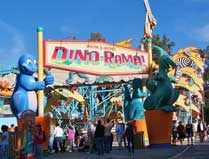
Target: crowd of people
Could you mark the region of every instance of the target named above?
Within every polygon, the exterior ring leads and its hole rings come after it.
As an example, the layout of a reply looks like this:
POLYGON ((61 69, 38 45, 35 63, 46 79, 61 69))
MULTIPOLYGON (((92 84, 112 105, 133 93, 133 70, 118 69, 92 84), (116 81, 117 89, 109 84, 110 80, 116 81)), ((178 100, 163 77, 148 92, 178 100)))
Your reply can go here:
POLYGON ((172 128, 172 142, 175 146, 178 140, 181 146, 182 145, 184 140, 187 139, 187 144, 189 145, 193 145, 195 140, 196 143, 198 140, 196 139, 199 139, 200 144, 204 142, 207 137, 208 139, 209 132, 209 128, 203 120, 199 119, 199 120, 192 123, 192 122, 190 119, 187 124, 185 124, 181 121, 178 122, 178 126, 175 120, 172 128))
POLYGON ((9 127, 7 125, 3 125, 1 126, 0 135, 0 159, 7 159, 7 151, 9 143, 9 132, 15 132, 17 128, 17 127, 14 126, 14 124, 10 124, 12 125, 9 127))
POLYGON ((99 155, 103 155, 105 153, 109 153, 112 151, 112 147, 114 138, 117 139, 118 143, 119 149, 122 149, 122 144, 124 141, 124 147, 127 147, 129 152, 133 152, 134 154, 134 144, 133 139, 136 132, 135 131, 133 124, 130 122, 126 125, 120 121, 115 124, 113 120, 107 119, 107 121, 106 122, 99 120, 98 119, 97 123, 93 123, 92 121, 88 121, 88 127, 86 132, 79 132, 75 125, 73 125, 70 121, 65 127, 61 127, 61 125, 57 123, 56 125, 51 124, 50 130, 49 143, 49 152, 52 153, 56 153, 68 151, 68 152, 72 152, 76 150, 80 152, 86 152, 91 153, 95 152, 99 155), (114 126, 115 127, 115 131, 114 135, 112 132, 114 126))
MULTIPOLYGON (((48 151, 51 153, 67 152, 80 151, 78 152, 97 153, 98 155, 102 155, 105 153, 110 153, 112 150, 113 140, 118 141, 118 148, 120 151, 123 147, 127 148, 127 152, 134 153, 134 137, 136 133, 135 128, 132 122, 129 122, 126 124, 121 121, 114 122, 113 120, 108 119, 105 121, 99 120, 95 123, 91 121, 87 121, 87 128, 85 132, 80 132, 76 126, 77 125, 72 124, 71 121, 64 126, 58 123, 55 124, 51 123, 50 128, 49 138, 47 139, 44 131, 42 129, 41 125, 35 125, 35 126, 32 132, 32 137, 33 153, 37 159, 42 159, 43 155, 42 150, 43 150, 42 145, 46 140, 48 140, 48 151)), ((172 143, 176 145, 178 141, 182 145, 184 140, 188 139, 187 140, 188 145, 193 145, 195 140, 195 142, 199 141, 203 143, 205 139, 209 134, 209 127, 207 127, 205 122, 201 119, 193 123, 189 120, 187 124, 183 124, 180 120, 178 123, 174 120, 172 131, 172 143), (199 138, 199 140, 196 139, 199 138)), ((17 128, 12 124, 10 128, 4 124, 1 128, 0 139, 0 154, 2 159, 7 159, 6 155, 9 142, 9 132, 15 132, 17 128)))

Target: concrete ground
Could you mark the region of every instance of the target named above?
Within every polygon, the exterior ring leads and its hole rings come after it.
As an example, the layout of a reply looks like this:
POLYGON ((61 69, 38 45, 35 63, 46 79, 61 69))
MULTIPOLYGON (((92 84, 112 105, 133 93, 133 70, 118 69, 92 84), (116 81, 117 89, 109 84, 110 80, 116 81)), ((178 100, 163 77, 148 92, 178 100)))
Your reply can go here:
POLYGON ((113 151, 110 153, 104 153, 106 154, 100 156, 95 153, 92 154, 84 152, 80 152, 76 151, 72 152, 57 153, 49 154, 49 156, 45 156, 44 159, 63 159, 67 158, 72 159, 209 159, 209 142, 207 141, 204 143, 199 143, 199 141, 195 142, 193 146, 191 145, 187 146, 187 141, 184 141, 183 145, 179 145, 179 143, 178 142, 176 146, 172 146, 164 148, 151 148, 137 149, 136 148, 135 153, 129 153, 127 149, 125 148, 119 150, 117 146, 113 146, 113 151))

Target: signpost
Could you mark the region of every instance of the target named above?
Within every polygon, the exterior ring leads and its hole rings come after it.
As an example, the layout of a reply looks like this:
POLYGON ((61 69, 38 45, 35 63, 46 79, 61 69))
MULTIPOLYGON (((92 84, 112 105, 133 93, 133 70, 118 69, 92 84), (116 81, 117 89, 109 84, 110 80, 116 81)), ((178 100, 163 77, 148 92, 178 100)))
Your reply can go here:
POLYGON ((101 76, 126 75, 149 74, 149 64, 150 66, 149 58, 149 54, 146 52, 140 50, 128 48, 123 47, 108 43, 103 42, 87 41, 51 41, 53 40, 48 41, 44 40, 44 66, 54 68, 90 74, 101 76))

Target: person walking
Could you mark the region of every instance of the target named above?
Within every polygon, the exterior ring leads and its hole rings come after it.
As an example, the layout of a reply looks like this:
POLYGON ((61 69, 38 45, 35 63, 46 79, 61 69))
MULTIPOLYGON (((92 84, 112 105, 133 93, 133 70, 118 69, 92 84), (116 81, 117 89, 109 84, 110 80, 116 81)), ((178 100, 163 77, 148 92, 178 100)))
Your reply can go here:
POLYGON ((101 120, 98 120, 94 136, 96 141, 96 147, 98 156, 99 155, 103 155, 104 153, 104 139, 105 129, 103 125, 101 124, 101 120))
POLYGON ((63 129, 63 134, 62 138, 63 146, 62 145, 64 153, 66 150, 66 148, 68 144, 67 135, 68 137, 68 132, 69 128, 66 126, 65 128, 64 126, 63 124, 61 128, 63 129))
POLYGON ((179 121, 179 125, 177 127, 178 138, 180 142, 181 146, 183 142, 183 141, 186 136, 185 135, 185 128, 181 121, 179 121))
POLYGON ((113 122, 110 121, 110 119, 107 119, 107 122, 104 126, 105 130, 104 139, 104 148, 106 153, 109 153, 111 150, 112 138, 111 134, 112 136, 111 131, 112 127, 114 126, 113 122))
POLYGON ((58 122, 55 126, 56 126, 54 131, 55 143, 55 152, 58 153, 59 151, 58 146, 57 148, 58 145, 58 143, 61 151, 62 152, 64 152, 63 143, 63 133, 64 135, 63 129, 59 126, 58 122))
POLYGON ((78 147, 78 143, 79 135, 78 129, 79 128, 75 127, 74 126, 75 130, 74 142, 76 146, 76 149, 78 147))
POLYGON ((33 152, 37 159, 43 159, 42 146, 43 143, 45 139, 45 134, 43 130, 42 129, 41 125, 39 124, 35 126, 35 129, 32 136, 33 140, 33 152))
POLYGON ((1 128, 2 134, 0 136, 0 153, 1 159, 8 159, 7 155, 7 151, 9 143, 9 139, 8 126, 4 125, 3 124, 1 128))
POLYGON ((125 131, 124 127, 122 123, 122 121, 119 121, 116 127, 116 134, 118 143, 119 149, 122 149, 122 145, 123 137, 125 133, 125 131))
POLYGON ((127 122, 127 127, 125 131, 125 133, 128 143, 128 150, 131 154, 131 152, 134 153, 134 137, 136 133, 136 131, 133 125, 133 123, 129 122, 128 124, 127 122))
POLYGON ((50 128, 49 139, 49 143, 48 147, 49 149, 49 153, 53 153, 54 151, 54 135, 55 125, 52 123, 51 122, 50 128))
POLYGON ((68 143, 68 151, 71 152, 73 151, 73 143, 75 135, 75 133, 73 129, 73 127, 69 126, 69 129, 66 131, 68 131, 67 135, 68 143))
POLYGON ((198 133, 197 129, 198 121, 196 119, 193 123, 193 131, 194 141, 196 142, 198 137, 198 133))
POLYGON ((173 122, 172 133, 172 144, 176 145, 177 134, 177 130, 176 121, 173 122))
POLYGON ((189 146, 189 140, 191 143, 192 146, 193 144, 193 124, 191 122, 190 120, 186 126, 186 131, 188 144, 189 146))
POLYGON ((89 121, 88 124, 87 137, 88 135, 88 141, 90 148, 90 153, 93 153, 94 149, 95 139, 94 140, 95 127, 93 123, 91 122, 93 121, 89 121))
MULTIPOLYGON (((125 133, 124 132, 123 138, 124 146, 127 147, 127 145, 125 133)), ((126 130, 125 125, 124 121, 123 123, 122 121, 122 125, 124 129, 125 130, 126 130)))
POLYGON ((205 134, 206 128, 206 127, 203 121, 200 119, 198 122, 197 129, 198 135, 199 133, 200 142, 203 143, 204 141, 205 134))

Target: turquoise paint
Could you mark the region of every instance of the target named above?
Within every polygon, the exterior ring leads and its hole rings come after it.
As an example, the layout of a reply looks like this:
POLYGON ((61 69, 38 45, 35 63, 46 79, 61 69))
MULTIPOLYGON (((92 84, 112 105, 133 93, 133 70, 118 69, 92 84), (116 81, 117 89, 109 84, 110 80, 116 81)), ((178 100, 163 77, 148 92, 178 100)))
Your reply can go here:
POLYGON ((43 27, 38 27, 37 30, 37 32, 43 32, 44 31, 43 27))
POLYGON ((142 83, 141 79, 135 78, 137 79, 134 79, 132 84, 133 92, 132 94, 131 94, 127 85, 124 85, 125 92, 124 93, 124 111, 125 119, 126 121, 133 120, 137 120, 144 119, 144 111, 143 104, 141 100, 141 98, 145 97, 147 96, 147 92, 143 92, 141 91, 142 87, 142 83))
POLYGON ((147 110, 158 110, 171 111, 175 111, 175 106, 172 105, 177 99, 179 95, 179 91, 177 88, 173 88, 171 81, 167 74, 171 66, 172 68, 176 67, 176 65, 163 49, 157 46, 153 46, 154 50, 158 53, 159 57, 159 62, 158 60, 159 66, 159 70, 154 72, 153 73, 153 78, 151 82, 147 81, 146 86, 147 88, 151 93, 146 99, 144 103, 144 108, 147 110))

